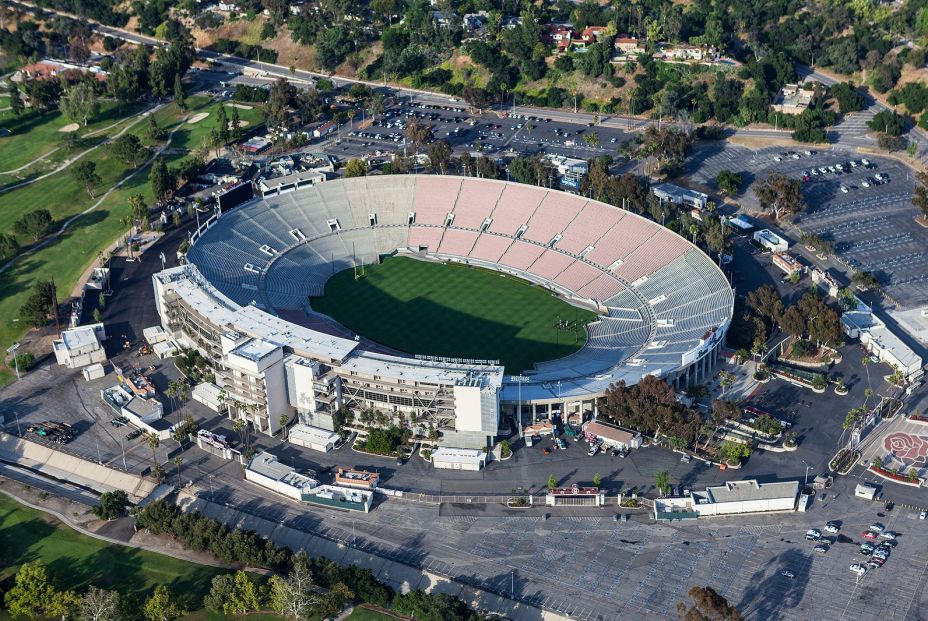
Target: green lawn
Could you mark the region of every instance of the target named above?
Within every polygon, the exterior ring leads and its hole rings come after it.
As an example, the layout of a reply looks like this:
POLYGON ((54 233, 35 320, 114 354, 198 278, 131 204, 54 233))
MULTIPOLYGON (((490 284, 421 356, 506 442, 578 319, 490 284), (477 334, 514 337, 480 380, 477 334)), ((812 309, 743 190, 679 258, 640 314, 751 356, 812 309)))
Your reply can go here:
POLYGON ((514 277, 487 270, 459 265, 425 262, 403 257, 393 257, 378 265, 366 267, 364 276, 356 280, 352 269, 338 273, 327 282, 324 297, 311 300, 313 308, 334 318, 350 329, 385 345, 410 353, 479 359, 499 359, 510 374, 530 369, 534 363, 562 357, 579 349, 586 340, 584 325, 595 318, 595 314, 569 305, 544 288, 514 277), (568 330, 556 330, 559 320, 572 322, 568 330))
MULTIPOLYGON (((23 562, 38 560, 45 562, 58 588, 82 590, 90 584, 144 597, 159 584, 166 584, 177 594, 183 594, 192 613, 190 619, 223 619, 199 609, 203 597, 208 590, 211 579, 223 570, 175 559, 171 557, 127 547, 109 544, 81 534, 37 511, 19 504, 4 495, 0 495, 0 580, 12 576, 23 562)), ((0 619, 7 620, 9 616, 0 610, 0 619)), ((265 621, 278 619, 272 616, 264 616, 265 621)), ((248 619, 261 619, 249 615, 248 619)))
MULTIPOLYGON (((64 134, 58 130, 72 122, 56 110, 42 114, 29 110, 17 118, 10 111, 0 112, 0 127, 10 131, 9 135, 0 137, 0 172, 17 168, 54 149, 58 146, 64 134)), ((114 102, 103 101, 100 107, 100 114, 85 128, 80 128, 77 134, 82 135, 113 125, 123 119, 131 118, 140 110, 141 106, 125 107, 120 111, 114 102)))
MULTIPOLYGON (((18 320, 18 310, 35 282, 54 278, 60 291, 69 292, 85 269, 96 259, 98 252, 111 244, 126 232, 119 220, 129 213, 128 200, 132 194, 142 193, 149 202, 153 201, 148 181, 148 167, 137 173, 93 211, 78 218, 64 235, 46 247, 22 259, 0 275, 0 343, 4 348, 21 336, 25 330, 18 320)), ((56 219, 55 230, 60 227, 63 220, 85 210, 96 201, 74 182, 69 170, 57 174, 20 189, 0 194, 0 232, 7 232, 23 213, 41 207, 48 208, 56 219)), ((176 133, 170 146, 184 149, 195 148, 215 125, 215 110, 219 107, 206 98, 192 97, 187 101, 192 112, 209 112, 210 116, 196 124, 185 124, 176 133)), ((128 172, 125 166, 111 157, 104 146, 88 155, 88 159, 97 163, 97 172, 105 180, 97 192, 98 196, 128 172)), ((155 113, 159 126, 169 131, 180 123, 182 115, 172 104, 155 113)), ((241 118, 254 124, 262 121, 259 109, 239 110, 241 118)), ((147 122, 143 120, 129 131, 142 137, 146 134, 147 122)), ((0 385, 10 380, 10 370, 0 371, 0 385)), ((184 155, 177 153, 169 157, 170 162, 179 159, 184 155)), ((21 239, 21 243, 26 244, 31 240, 21 239)))

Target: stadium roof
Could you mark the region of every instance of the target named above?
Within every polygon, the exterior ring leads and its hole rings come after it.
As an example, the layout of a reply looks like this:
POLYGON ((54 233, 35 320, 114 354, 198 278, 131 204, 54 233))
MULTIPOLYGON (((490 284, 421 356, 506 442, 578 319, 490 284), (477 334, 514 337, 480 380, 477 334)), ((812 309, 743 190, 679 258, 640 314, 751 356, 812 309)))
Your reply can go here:
POLYGON ((502 385, 503 367, 483 365, 473 365, 428 361, 363 351, 347 359, 341 366, 347 370, 370 375, 388 375, 394 378, 433 384, 477 385, 483 388, 498 388, 502 385))

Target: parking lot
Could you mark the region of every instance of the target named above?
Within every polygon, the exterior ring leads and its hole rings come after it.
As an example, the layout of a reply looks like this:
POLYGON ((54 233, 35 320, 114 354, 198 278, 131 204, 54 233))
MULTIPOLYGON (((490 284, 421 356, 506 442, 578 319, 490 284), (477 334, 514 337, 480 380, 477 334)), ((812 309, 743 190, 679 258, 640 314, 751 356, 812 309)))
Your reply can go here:
POLYGON ((328 152, 341 157, 372 155, 377 158, 377 151, 384 155, 402 149, 406 126, 414 119, 431 127, 434 139, 447 141, 456 152, 479 152, 489 155, 497 155, 512 150, 522 154, 548 153, 583 159, 606 154, 615 156, 622 143, 633 138, 632 134, 613 127, 595 126, 591 123, 573 123, 542 116, 528 115, 517 112, 509 114, 492 113, 472 114, 465 103, 451 100, 446 104, 428 103, 411 100, 403 100, 388 109, 381 116, 362 129, 356 129, 342 134, 340 144, 329 146, 328 152))
POLYGON ((754 149, 723 143, 709 143, 695 148, 686 165, 687 176, 695 182, 716 190, 715 176, 724 168, 742 175, 744 193, 736 199, 747 209, 758 209, 758 202, 749 187, 752 182, 774 172, 802 180, 803 190, 809 209, 795 218, 794 223, 802 232, 815 233, 834 244, 839 258, 853 269, 867 271, 876 275, 888 295, 903 307, 917 306, 928 297, 928 230, 915 222, 916 212, 911 203, 914 186, 911 170, 898 161, 839 148, 785 149, 781 147, 754 149))

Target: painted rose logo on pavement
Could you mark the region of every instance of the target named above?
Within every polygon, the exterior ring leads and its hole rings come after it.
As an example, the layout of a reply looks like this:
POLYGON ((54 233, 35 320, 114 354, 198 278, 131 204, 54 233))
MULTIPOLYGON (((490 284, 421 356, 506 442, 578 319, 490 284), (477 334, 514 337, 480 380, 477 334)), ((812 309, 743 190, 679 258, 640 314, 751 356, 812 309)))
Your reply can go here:
POLYGON ((928 436, 915 435, 907 433, 898 432, 890 434, 884 438, 884 448, 895 457, 907 465, 914 465, 917 463, 928 463, 928 436))

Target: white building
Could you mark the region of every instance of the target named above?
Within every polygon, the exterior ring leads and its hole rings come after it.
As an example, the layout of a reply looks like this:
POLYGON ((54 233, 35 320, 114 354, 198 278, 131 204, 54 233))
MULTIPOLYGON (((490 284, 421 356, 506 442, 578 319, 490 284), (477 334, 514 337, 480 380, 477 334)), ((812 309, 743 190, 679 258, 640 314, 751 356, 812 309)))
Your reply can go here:
POLYGON ((323 172, 310 170, 308 171, 301 171, 268 179, 262 179, 258 182, 258 186, 263 196, 271 196, 290 192, 298 189, 315 185, 326 181, 328 176, 323 172))
POLYGON ((441 469, 451 469, 473 471, 478 471, 485 465, 486 459, 486 453, 478 449, 465 449, 441 447, 434 450, 431 455, 431 460, 433 467, 441 469))
POLYGON ((799 481, 760 483, 754 479, 738 481, 729 481, 721 485, 708 487, 703 491, 691 491, 683 496, 661 498, 656 500, 654 505, 655 519, 671 520, 676 519, 694 519, 698 517, 790 511, 795 511, 799 490, 799 481))
POLYGON ((60 338, 53 341, 53 347, 57 363, 74 369, 107 361, 106 354, 101 342, 106 336, 102 322, 90 325, 83 326, 62 332, 60 338))
POLYGON ((708 201, 708 195, 700 192, 668 183, 662 183, 656 185, 651 188, 653 194, 662 201, 667 201, 679 205, 683 205, 702 210, 706 209, 708 201))
POLYGON ((923 362, 921 357, 910 347, 906 344, 873 312, 871 308, 855 296, 856 308, 842 314, 841 321, 845 334, 852 338, 859 338, 861 343, 870 353, 891 366, 899 369, 909 381, 915 380, 923 374, 923 362))
POLYGON ((245 479, 280 494, 301 502, 305 494, 319 486, 319 482, 307 476, 300 474, 293 468, 279 462, 277 457, 267 452, 259 452, 248 463, 245 470, 245 479))
POLYGON ((547 154, 542 158, 556 168, 560 184, 574 189, 579 189, 583 177, 588 174, 588 162, 584 160, 552 154, 547 154))
POLYGON ((636 431, 629 430, 600 422, 594 421, 587 424, 584 430, 588 438, 598 438, 603 440, 603 444, 607 447, 625 450, 639 448, 641 444, 641 434, 636 431))
POLYGON ((327 452, 333 450, 340 436, 335 432, 303 424, 297 424, 290 429, 287 435, 287 440, 292 444, 306 448, 322 452, 327 452))
POLYGON ((772 252, 784 252, 788 250, 789 244, 786 240, 768 229, 763 229, 754 233, 753 237, 754 241, 758 243, 766 249, 772 252))

